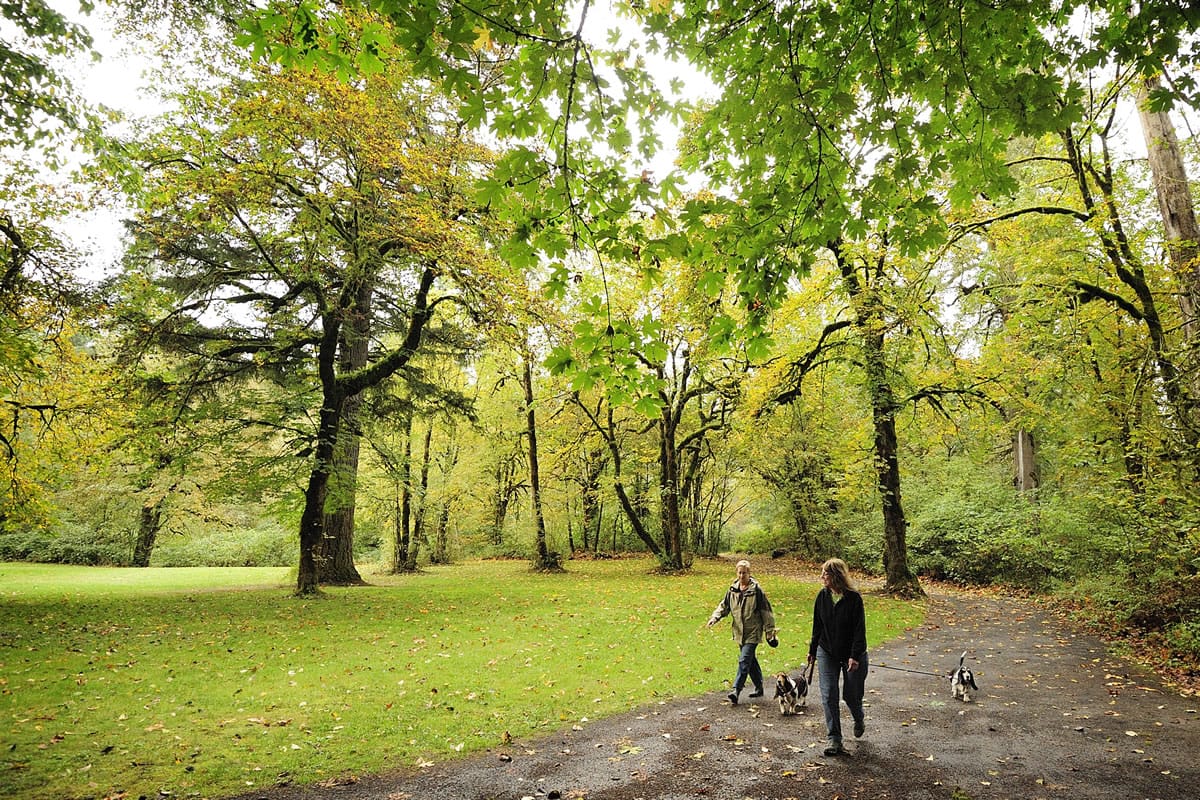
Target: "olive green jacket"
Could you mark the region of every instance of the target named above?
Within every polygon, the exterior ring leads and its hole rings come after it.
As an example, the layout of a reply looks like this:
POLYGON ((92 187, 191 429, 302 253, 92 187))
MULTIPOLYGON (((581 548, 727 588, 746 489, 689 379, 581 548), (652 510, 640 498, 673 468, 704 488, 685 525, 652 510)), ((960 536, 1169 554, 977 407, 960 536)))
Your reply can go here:
POLYGON ((710 626, 729 614, 732 619, 732 629, 733 639, 739 646, 750 643, 759 643, 765 640, 770 641, 776 639, 776 628, 774 614, 769 601, 758 583, 752 577, 747 590, 742 590, 736 581, 729 589, 721 602, 712 613, 709 622, 710 626))

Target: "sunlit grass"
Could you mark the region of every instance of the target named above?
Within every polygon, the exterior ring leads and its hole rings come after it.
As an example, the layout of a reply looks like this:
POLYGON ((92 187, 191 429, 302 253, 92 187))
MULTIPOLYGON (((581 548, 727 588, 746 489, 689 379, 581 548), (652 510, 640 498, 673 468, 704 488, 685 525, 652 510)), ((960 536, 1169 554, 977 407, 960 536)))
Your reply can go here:
MULTIPOLYGON (((439 760, 495 745, 506 735, 525 737, 669 698, 719 690, 731 676, 736 655, 726 625, 706 630, 704 623, 732 576, 726 563, 699 562, 687 577, 652 576, 653 561, 641 560, 570 562, 567 575, 535 574, 523 562, 472 562, 405 577, 370 576, 373 587, 328 590, 321 600, 290 597, 287 570, 115 570, 0 564, 0 704, 5 745, 0 763, 0 796, 83 798, 113 794, 218 797, 284 781, 305 783, 439 760)), ((772 577, 764 580, 779 618, 781 647, 761 652, 765 671, 799 666, 805 657, 814 585, 772 577)), ((920 621, 921 607, 867 597, 872 644, 920 621)))

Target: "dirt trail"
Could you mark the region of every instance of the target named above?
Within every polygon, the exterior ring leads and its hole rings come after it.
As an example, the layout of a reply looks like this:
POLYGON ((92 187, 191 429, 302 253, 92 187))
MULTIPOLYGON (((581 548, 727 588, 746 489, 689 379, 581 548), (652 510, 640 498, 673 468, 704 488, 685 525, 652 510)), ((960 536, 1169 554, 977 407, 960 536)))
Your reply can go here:
MULTIPOLYGON (((1154 676, 1110 654, 1096 638, 1076 633, 1033 601, 934 592, 925 625, 871 651, 866 737, 847 740, 848 757, 825 758, 822 714, 813 693, 803 714, 784 718, 772 701, 730 705, 721 691, 649 707, 536 740, 524 741, 422 770, 373 777, 338 787, 280 788, 244 796, 243 800, 377 800, 571 798, 594 800, 772 799, 969 800, 1020 798, 1193 800, 1200 796, 1200 700, 1168 691, 1154 676), (973 704, 951 700, 949 680, 920 673, 948 670, 965 649, 981 690, 973 704)), ((796 649, 797 668, 804 654, 796 649)))

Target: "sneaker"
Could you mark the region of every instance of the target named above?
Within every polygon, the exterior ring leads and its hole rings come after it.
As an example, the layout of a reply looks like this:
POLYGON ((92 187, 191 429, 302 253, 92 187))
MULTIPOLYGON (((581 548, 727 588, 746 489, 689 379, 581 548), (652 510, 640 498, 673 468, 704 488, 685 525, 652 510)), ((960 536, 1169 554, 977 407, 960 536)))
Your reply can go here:
POLYGON ((865 720, 857 720, 854 724, 853 733, 856 738, 860 738, 864 735, 865 731, 865 720))
POLYGON ((728 696, 729 701, 735 706, 738 705, 738 694, 735 692, 731 692, 728 696))
POLYGON ((830 757, 843 755, 846 752, 841 744, 827 746, 823 751, 824 755, 830 757))

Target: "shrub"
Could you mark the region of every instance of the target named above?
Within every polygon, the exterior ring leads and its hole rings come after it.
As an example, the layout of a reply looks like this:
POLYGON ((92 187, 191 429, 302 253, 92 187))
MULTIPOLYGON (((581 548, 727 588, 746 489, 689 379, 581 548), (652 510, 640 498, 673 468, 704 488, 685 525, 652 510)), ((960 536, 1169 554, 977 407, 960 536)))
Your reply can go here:
POLYGON ((64 526, 56 530, 37 530, 0 534, 0 560, 68 564, 88 566, 127 566, 131 559, 131 547, 123 535, 107 535, 79 526, 64 526))
POLYGON ((935 578, 980 585, 1005 584, 1037 589, 1046 588, 1056 579, 1070 576, 1074 550, 1040 524, 1038 505, 1006 488, 985 485, 981 486, 954 486, 932 500, 914 516, 908 541, 912 565, 915 571, 935 578))
POLYGON ((818 555, 817 561, 833 556, 840 557, 852 568, 871 574, 880 574, 883 569, 883 545, 882 516, 877 508, 861 508, 853 510, 847 509, 838 514, 834 522, 836 533, 830 533, 823 544, 823 552, 818 555))
POLYGON ((1143 637, 1150 633, 1165 638, 1168 648, 1184 659, 1200 663, 1200 602, 1200 575, 1179 573, 1164 569, 1147 575, 1123 575, 1101 574, 1079 581, 1063 590, 1062 596, 1075 610, 1075 616, 1094 628, 1110 635, 1143 637))
POLYGON ((1167 643, 1167 647, 1177 660, 1187 665, 1200 664, 1200 621, 1186 621, 1170 626, 1164 633, 1167 643))
POLYGON ((25 531, 0 534, 0 561, 40 561, 45 559, 37 557, 42 553, 48 552, 49 542, 49 535, 44 532, 25 531))
POLYGON ((789 549, 794 542, 794 533, 779 532, 768 528, 755 528, 740 532, 735 538, 731 548, 734 552, 754 554, 770 553, 778 549, 789 549))
POLYGON ((151 558, 152 565, 167 567, 209 566, 291 566, 298 561, 299 547, 295 533, 277 525, 265 524, 253 528, 197 532, 184 536, 161 538, 151 558))

